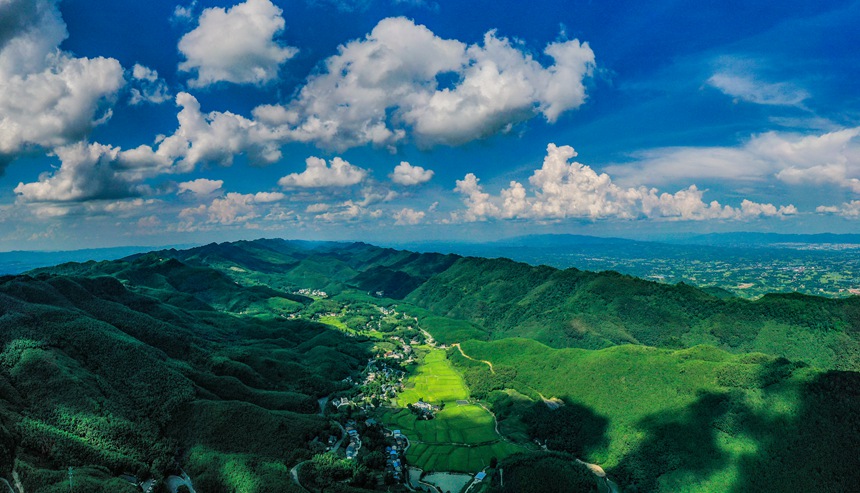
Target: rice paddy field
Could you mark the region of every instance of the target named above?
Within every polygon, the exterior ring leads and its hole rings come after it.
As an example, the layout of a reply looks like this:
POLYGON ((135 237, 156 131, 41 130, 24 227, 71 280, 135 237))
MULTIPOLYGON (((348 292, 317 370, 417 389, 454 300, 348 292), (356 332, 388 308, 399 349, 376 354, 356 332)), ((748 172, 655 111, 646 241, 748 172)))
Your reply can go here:
POLYGON ((475 404, 457 404, 458 400, 468 400, 469 393, 461 377, 446 358, 445 352, 440 350, 428 350, 407 381, 406 390, 397 397, 397 407, 386 411, 382 419, 391 429, 398 429, 408 437, 411 445, 406 455, 409 464, 427 471, 477 472, 489 465, 491 459, 495 457, 500 460, 514 453, 525 450, 520 446, 506 441, 495 431, 494 417, 486 410, 475 404), (445 406, 430 420, 418 420, 416 415, 405 408, 409 404, 413 404, 420 399, 432 404, 445 406))

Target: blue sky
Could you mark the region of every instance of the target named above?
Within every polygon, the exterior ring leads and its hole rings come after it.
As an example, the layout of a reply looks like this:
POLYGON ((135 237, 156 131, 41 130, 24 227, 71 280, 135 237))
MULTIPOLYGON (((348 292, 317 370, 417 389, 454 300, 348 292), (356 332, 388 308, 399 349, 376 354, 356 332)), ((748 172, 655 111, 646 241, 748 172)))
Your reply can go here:
POLYGON ((74 0, 4 0, 0 10, 0 249, 51 249, 221 241, 257 237, 363 240, 381 242, 428 240, 486 240, 531 233, 567 233, 640 237, 718 231, 857 232, 860 216, 860 35, 860 1, 630 2, 358 0, 141 2, 74 0))

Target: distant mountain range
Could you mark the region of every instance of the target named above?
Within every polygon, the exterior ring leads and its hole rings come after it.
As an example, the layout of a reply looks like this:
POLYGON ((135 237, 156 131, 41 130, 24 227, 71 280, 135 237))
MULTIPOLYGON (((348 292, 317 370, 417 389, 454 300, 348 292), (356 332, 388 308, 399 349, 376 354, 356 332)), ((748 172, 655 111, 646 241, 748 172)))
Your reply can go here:
POLYGON ((786 234, 751 232, 735 232, 733 233, 718 233, 694 236, 684 239, 677 239, 672 241, 673 243, 724 246, 772 246, 790 244, 860 244, 860 234, 836 234, 832 233, 810 234, 786 234))
POLYGON ((525 235, 488 242, 447 241, 411 242, 391 244, 398 247, 418 249, 424 251, 434 248, 483 249, 510 247, 548 248, 591 246, 595 245, 638 246, 656 248, 660 245, 680 245, 730 247, 754 247, 758 246, 783 247, 793 244, 860 244, 860 234, 836 234, 832 233, 812 234, 790 234, 747 232, 733 232, 731 233, 714 233, 702 235, 693 235, 675 236, 651 240, 640 240, 617 237, 605 237, 585 235, 556 234, 525 235))
MULTIPOLYGON (((120 247, 87 249, 64 251, 16 251, 0 252, 0 275, 16 274, 37 268, 68 262, 85 262, 91 260, 110 260, 117 259, 134 254, 153 250, 151 246, 128 246, 120 247)), ((176 245, 177 248, 187 248, 194 245, 176 245)))

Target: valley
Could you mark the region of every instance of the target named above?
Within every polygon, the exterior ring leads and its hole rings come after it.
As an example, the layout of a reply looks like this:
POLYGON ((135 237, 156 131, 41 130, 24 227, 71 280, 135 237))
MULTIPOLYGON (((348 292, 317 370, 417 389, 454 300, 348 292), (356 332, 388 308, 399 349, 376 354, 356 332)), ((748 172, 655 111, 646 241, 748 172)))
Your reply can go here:
POLYGON ((1 465, 11 483, 13 471, 27 492, 68 488, 67 467, 74 466, 76 483, 93 491, 140 491, 119 477, 129 474, 159 491, 183 491, 176 479, 186 474, 196 491, 401 491, 424 488, 481 493, 545 491, 762 491, 813 490, 825 481, 839 492, 858 480, 850 455, 859 442, 860 299, 828 299, 798 295, 768 295, 754 301, 716 296, 690 286, 654 283, 618 274, 536 267, 505 260, 418 253, 353 244, 258 240, 140 254, 114 261, 63 264, 1 279, 3 419, 1 465))

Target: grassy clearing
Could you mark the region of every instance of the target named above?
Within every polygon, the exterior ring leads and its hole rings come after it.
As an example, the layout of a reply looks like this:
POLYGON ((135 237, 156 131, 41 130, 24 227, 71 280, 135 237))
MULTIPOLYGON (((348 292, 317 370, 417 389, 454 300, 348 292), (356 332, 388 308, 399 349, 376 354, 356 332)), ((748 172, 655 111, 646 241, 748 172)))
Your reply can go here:
POLYGON ((422 327, 432 334, 437 341, 443 344, 449 344, 471 339, 480 340, 486 340, 490 337, 486 330, 468 321, 436 316, 428 316, 421 319, 421 323, 422 327))
POLYGON ((318 320, 322 323, 336 328, 339 330, 346 332, 350 332, 350 330, 340 319, 335 316, 321 316, 318 320))
POLYGON ((435 404, 450 403, 460 399, 469 399, 469 393, 462 378, 451 365, 446 358, 445 351, 432 350, 425 354, 422 361, 409 377, 407 389, 398 396, 397 403, 399 407, 404 407, 408 404, 413 404, 421 399, 427 402, 435 404))
POLYGON ((455 401, 469 399, 469 393, 461 377, 446 358, 445 351, 431 350, 424 355, 421 362, 414 370, 407 383, 408 389, 397 398, 397 409, 386 410, 383 419, 389 427, 400 430, 408 436, 412 445, 406 454, 409 463, 426 471, 475 472, 487 466, 493 457, 501 459, 514 453, 524 451, 522 447, 504 441, 495 431, 495 424, 492 415, 480 406, 473 404, 458 405, 455 401), (434 420, 418 420, 405 406, 416 402, 420 399, 438 405, 444 403, 444 408, 437 413, 434 420))
POLYGON ((361 335, 372 339, 383 340, 384 336, 382 333, 376 330, 355 330, 347 326, 341 319, 336 316, 327 315, 319 317, 319 322, 330 326, 344 333, 355 335, 361 335))

